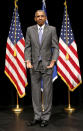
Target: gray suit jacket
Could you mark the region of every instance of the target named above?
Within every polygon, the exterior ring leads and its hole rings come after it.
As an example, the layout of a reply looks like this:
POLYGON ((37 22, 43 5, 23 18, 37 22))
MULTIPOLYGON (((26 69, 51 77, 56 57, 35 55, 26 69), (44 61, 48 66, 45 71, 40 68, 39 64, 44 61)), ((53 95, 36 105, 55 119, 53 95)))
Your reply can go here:
POLYGON ((39 58, 40 55, 42 59, 43 68, 44 67, 45 69, 47 65, 49 65, 51 60, 56 60, 56 62, 59 54, 59 52, 58 41, 56 32, 56 28, 52 26, 45 25, 43 34, 42 39, 42 43, 40 47, 38 35, 38 30, 37 25, 35 25, 27 28, 26 37, 26 42, 24 54, 25 54, 25 60, 30 60, 34 68, 35 69, 36 69, 38 64, 39 58))

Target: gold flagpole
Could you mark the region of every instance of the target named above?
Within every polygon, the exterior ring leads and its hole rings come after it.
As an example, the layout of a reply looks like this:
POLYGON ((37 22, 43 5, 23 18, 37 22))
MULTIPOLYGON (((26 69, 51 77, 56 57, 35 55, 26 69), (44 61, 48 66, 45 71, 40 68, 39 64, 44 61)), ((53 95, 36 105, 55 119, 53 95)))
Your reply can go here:
POLYGON ((41 92, 42 98, 42 110, 44 113, 44 102, 43 95, 43 91, 41 92))
MULTIPOLYGON (((67 47, 66 60, 69 60, 68 47, 68 38, 67 25, 67 5, 66 0, 65 0, 64 4, 66 9, 66 41, 67 47)), ((69 107, 65 108, 65 111, 69 112, 67 113, 72 113, 75 109, 76 108, 72 108, 70 102, 70 91, 68 87, 68 106, 69 107)))
POLYGON ((23 110, 23 108, 19 108, 18 97, 18 92, 17 95, 17 103, 16 108, 13 109, 13 110, 17 115, 17 113, 21 113, 23 110))
POLYGON ((18 0, 15 0, 14 5, 15 3, 15 36, 14 47, 15 47, 14 52, 14 57, 16 57, 16 9, 18 9, 18 5, 17 4, 18 0))
POLYGON ((64 108, 64 110, 70 114, 75 111, 75 108, 72 108, 70 102, 70 92, 68 88, 68 107, 64 108))
MULTIPOLYGON (((17 2, 19 1, 17 0, 14 1, 15 3, 14 2, 15 6, 15 40, 14 44, 15 44, 14 57, 16 57, 16 10, 18 7, 17 2)), ((18 92, 17 95, 17 103, 16 108, 13 109, 13 111, 17 114, 22 113, 20 112, 24 109, 23 108, 19 108, 18 96, 18 92)))

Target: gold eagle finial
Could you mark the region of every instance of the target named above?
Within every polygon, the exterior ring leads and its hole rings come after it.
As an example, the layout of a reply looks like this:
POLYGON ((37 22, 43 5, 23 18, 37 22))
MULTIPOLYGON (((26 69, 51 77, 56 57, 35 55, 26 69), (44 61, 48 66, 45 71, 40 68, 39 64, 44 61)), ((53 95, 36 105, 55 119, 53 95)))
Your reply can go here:
POLYGON ((15 8, 18 8, 17 2, 19 1, 17 0, 15 0, 15 8))

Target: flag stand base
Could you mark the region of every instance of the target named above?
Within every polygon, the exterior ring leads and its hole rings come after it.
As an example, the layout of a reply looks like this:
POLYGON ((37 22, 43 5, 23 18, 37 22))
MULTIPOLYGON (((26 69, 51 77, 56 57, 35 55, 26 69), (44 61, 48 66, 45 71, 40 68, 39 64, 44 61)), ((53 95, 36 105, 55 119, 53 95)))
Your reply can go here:
POLYGON ((20 114, 23 110, 23 108, 19 108, 18 99, 18 93, 17 96, 17 103, 16 108, 11 109, 17 114, 20 114))
POLYGON ((70 114, 75 111, 75 108, 72 108, 70 105, 67 107, 63 109, 70 114))
POLYGON ((70 102, 70 92, 68 88, 68 107, 64 108, 65 111, 70 114, 75 111, 75 108, 72 108, 70 102))
POLYGON ((20 113, 23 111, 23 108, 19 108, 19 105, 17 104, 16 108, 12 109, 16 114, 17 112, 20 113))

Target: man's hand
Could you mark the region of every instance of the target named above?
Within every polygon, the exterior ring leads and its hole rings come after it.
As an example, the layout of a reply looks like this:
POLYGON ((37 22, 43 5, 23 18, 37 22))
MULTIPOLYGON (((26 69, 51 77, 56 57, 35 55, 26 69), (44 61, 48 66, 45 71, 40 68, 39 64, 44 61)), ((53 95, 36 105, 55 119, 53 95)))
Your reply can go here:
POLYGON ((30 61, 27 60, 27 68, 31 69, 32 68, 34 67, 32 66, 30 61))
POLYGON ((52 68, 53 68, 54 65, 56 61, 54 60, 53 59, 48 67, 47 65, 47 69, 52 68))

